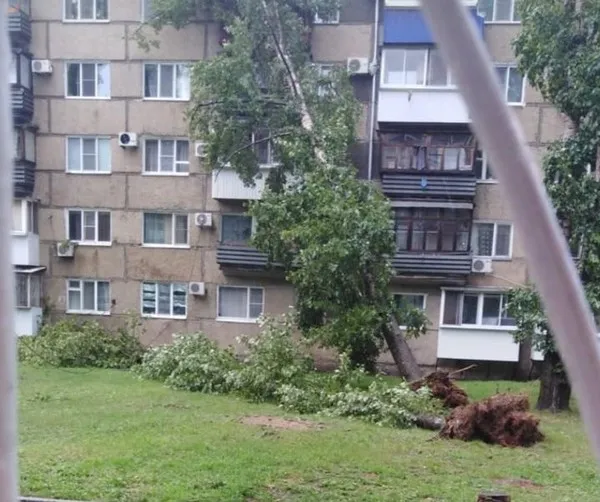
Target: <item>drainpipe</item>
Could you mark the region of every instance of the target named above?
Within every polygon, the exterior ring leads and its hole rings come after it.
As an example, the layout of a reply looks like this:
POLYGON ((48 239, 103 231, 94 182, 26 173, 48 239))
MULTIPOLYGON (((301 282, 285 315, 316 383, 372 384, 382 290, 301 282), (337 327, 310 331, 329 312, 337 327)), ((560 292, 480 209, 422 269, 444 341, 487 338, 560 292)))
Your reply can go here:
POLYGON ((376 109, 375 103, 377 95, 377 79, 379 66, 378 61, 379 24, 380 0, 375 0, 375 15, 374 26, 373 49, 371 63, 371 68, 373 68, 373 73, 371 95, 371 106, 369 122, 369 135, 368 180, 372 180, 373 162, 374 136, 375 115, 376 109))

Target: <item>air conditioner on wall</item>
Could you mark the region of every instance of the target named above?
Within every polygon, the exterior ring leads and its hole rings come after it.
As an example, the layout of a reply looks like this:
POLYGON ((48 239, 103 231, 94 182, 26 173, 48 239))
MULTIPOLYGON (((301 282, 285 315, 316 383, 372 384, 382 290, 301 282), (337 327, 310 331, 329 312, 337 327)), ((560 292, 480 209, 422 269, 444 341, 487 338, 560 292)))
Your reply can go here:
POLYGON ((352 75, 365 75, 369 74, 369 62, 368 58, 360 57, 352 57, 347 59, 347 71, 352 75))
POLYGON ((57 257, 66 258, 73 258, 75 250, 75 243, 68 241, 63 241, 65 242, 60 242, 56 244, 56 249, 57 257))
POLYGON ((194 218, 195 224, 197 227, 204 228, 208 228, 212 227, 212 213, 196 213, 194 218))
POLYGON ((201 141, 196 141, 194 147, 195 157, 200 158, 204 158, 207 156, 206 149, 206 143, 201 141))
POLYGON ((492 272, 492 260, 489 258, 473 258, 472 265, 471 269, 473 273, 477 273, 484 274, 492 272))
POLYGON ((190 281, 188 291, 189 289, 189 294, 195 296, 204 296, 206 292, 205 289, 205 283, 203 282, 191 282, 190 281))
POLYGON ((32 73, 40 75, 47 75, 52 74, 53 70, 53 66, 50 60, 46 59, 33 59, 31 63, 32 69, 32 73))
POLYGON ((120 132, 118 135, 119 146, 123 148, 136 148, 138 145, 138 138, 136 133, 130 132, 120 132))

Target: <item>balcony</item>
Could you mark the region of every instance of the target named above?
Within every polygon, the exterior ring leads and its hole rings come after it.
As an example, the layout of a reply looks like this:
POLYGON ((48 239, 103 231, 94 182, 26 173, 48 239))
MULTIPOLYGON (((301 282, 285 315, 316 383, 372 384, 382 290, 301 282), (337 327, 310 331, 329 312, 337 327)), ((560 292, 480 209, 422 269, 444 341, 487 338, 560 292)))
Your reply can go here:
POLYGON ((13 123, 16 126, 21 126, 30 122, 33 118, 34 104, 32 85, 31 55, 24 52, 13 52, 10 74, 13 123))
POLYGON ((8 11, 8 28, 11 45, 12 47, 20 49, 27 49, 31 41, 32 35, 31 20, 28 11, 17 5, 15 6, 11 5, 19 3, 12 1, 8 11))
POLYGON ((382 190, 385 195, 394 201, 398 200, 417 201, 429 200, 460 201, 472 204, 476 189, 476 177, 474 171, 475 154, 474 137, 469 133, 382 133, 380 137, 381 145, 381 156, 380 169, 382 190))
POLYGON ((397 252, 392 259, 392 264, 397 276, 405 276, 439 278, 454 277, 459 280, 464 279, 471 273, 471 254, 467 252, 454 254, 446 253, 429 253, 397 252))
POLYGON ((212 197, 216 200, 257 200, 261 198, 264 189, 266 176, 268 175, 268 169, 261 170, 261 177, 255 180, 255 186, 246 186, 240 178, 237 173, 232 170, 222 169, 221 171, 212 171, 212 197))
POLYGON ((13 176, 13 192, 15 198, 23 198, 30 197, 33 195, 35 184, 35 173, 36 163, 25 160, 16 160, 14 165, 13 176))

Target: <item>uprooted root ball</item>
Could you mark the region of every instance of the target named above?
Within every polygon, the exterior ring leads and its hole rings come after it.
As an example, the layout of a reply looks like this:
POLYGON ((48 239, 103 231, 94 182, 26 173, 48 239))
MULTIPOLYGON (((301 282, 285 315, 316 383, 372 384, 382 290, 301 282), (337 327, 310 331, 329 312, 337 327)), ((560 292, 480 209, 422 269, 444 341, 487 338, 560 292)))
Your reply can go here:
POLYGON ((445 407, 450 408, 454 408, 468 404, 469 401, 466 392, 454 383, 447 372, 441 371, 437 371, 428 375, 422 379, 411 383, 411 389, 415 391, 426 385, 431 391, 434 398, 440 399, 445 407))
POLYGON ((539 418, 528 412, 529 408, 528 396, 522 395, 498 394, 482 401, 455 408, 446 420, 445 424, 440 433, 443 438, 466 440, 481 440, 487 443, 513 447, 520 446, 527 447, 543 440, 544 436, 539 429, 539 418))

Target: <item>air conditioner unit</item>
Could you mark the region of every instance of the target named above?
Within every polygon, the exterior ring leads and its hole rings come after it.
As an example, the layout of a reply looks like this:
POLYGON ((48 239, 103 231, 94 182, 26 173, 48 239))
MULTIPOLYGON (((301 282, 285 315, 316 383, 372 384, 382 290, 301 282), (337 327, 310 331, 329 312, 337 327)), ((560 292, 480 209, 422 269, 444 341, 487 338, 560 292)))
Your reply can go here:
POLYGON ((195 225, 198 227, 204 228, 208 228, 212 227, 212 213, 196 213, 195 216, 195 225))
POLYGON ((32 71, 34 74, 45 75, 52 74, 53 70, 53 66, 50 60, 46 59, 33 59, 31 63, 32 71))
POLYGON ((204 158, 207 156, 206 149, 206 143, 201 141, 196 141, 194 147, 195 157, 200 158, 204 158))
POLYGON ((206 292, 205 289, 205 283, 203 282, 190 282, 189 285, 189 294, 195 296, 204 296, 206 292))
POLYGON ((347 58, 347 71, 352 75, 364 75, 369 74, 369 62, 368 58, 359 58, 356 57, 352 58, 347 58))
POLYGON ((475 273, 479 273, 483 274, 492 272, 492 260, 489 258, 473 258, 471 270, 475 273))
POLYGON ((126 148, 136 148, 138 145, 138 141, 137 134, 132 132, 120 132, 118 135, 119 146, 126 148))
POLYGON ((65 241, 56 244, 56 252, 58 257, 65 258, 73 258, 75 250, 75 243, 69 241, 65 241))

